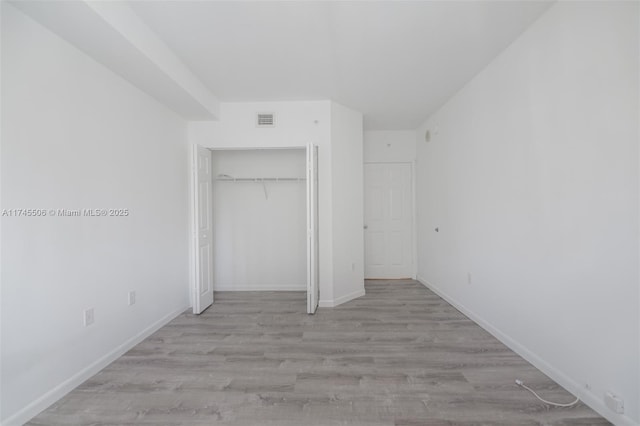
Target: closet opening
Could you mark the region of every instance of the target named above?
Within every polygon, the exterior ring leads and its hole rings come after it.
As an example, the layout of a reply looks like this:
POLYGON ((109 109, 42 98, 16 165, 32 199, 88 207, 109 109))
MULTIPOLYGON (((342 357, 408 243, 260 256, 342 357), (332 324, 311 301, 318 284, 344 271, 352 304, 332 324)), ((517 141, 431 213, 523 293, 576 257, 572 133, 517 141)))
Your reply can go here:
POLYGON ((307 313, 315 313, 318 304, 317 195, 317 147, 310 145, 305 147, 244 149, 196 147, 194 154, 194 227, 197 231, 194 236, 194 313, 201 313, 212 303, 215 291, 306 291, 307 313))

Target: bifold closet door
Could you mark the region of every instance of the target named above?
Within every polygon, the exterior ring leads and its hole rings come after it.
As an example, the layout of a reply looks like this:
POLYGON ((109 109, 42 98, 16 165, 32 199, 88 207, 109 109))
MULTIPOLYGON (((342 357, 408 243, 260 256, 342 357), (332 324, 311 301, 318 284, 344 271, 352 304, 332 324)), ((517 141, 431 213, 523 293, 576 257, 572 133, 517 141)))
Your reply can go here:
POLYGON ((201 146, 196 146, 194 150, 194 184, 195 236, 195 284, 193 312, 198 315, 213 303, 213 276, 212 272, 213 264, 212 185, 212 166, 211 151, 201 146))
POLYGON ((318 186, 317 147, 312 144, 307 144, 307 163, 306 167, 307 173, 307 256, 307 313, 314 314, 318 306, 319 299, 318 264, 318 186))

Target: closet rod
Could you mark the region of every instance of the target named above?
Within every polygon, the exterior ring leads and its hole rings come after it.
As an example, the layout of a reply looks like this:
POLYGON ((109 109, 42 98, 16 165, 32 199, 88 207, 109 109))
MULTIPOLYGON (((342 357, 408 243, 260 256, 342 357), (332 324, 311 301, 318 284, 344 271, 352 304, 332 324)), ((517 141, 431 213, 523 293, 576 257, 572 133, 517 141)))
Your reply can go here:
POLYGON ((222 178, 216 178, 215 181, 239 182, 268 182, 289 181, 306 181, 306 178, 288 177, 261 178, 236 178, 224 177, 222 178))

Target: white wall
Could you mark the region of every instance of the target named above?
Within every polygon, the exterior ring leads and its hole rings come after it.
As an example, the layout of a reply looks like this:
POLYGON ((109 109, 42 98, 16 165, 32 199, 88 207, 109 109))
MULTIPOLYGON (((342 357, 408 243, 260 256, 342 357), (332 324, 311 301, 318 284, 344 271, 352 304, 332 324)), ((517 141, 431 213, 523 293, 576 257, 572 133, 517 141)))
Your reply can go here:
POLYGON ((307 265, 306 182, 306 151, 302 149, 257 150, 214 150, 212 156, 213 176, 228 175, 237 178, 303 178, 299 181, 255 182, 216 180, 213 185, 214 285, 215 291, 265 291, 288 290, 306 291, 307 265))
POLYGON ((144 336, 188 307, 188 152, 186 123, 144 94, 3 1, 2 6, 2 209, 37 208, 47 209, 126 208, 131 213, 126 217, 2 217, 2 314, 1 418, 3 424, 21 424, 112 360, 144 336), (95 309, 95 324, 83 327, 83 310, 90 307, 95 309), (127 296, 129 290, 137 291, 137 304, 128 307, 127 296))
POLYGON ((200 145, 215 148, 225 148, 232 147, 245 148, 274 147, 299 147, 311 142, 320 146, 328 145, 330 141, 330 101, 285 101, 281 102, 226 102, 220 105, 221 121, 213 121, 193 122, 189 123, 189 133, 191 141, 200 145), (255 122, 255 114, 262 113, 275 113, 275 127, 257 128, 255 122))
POLYGON ((394 163, 398 163, 402 162, 409 163, 415 161, 416 155, 416 138, 414 130, 405 131, 368 131, 364 132, 364 140, 363 155, 365 163, 383 163, 387 162, 394 163))
POLYGON ((553 7, 417 131, 418 159, 419 277, 617 425, 639 423, 639 395, 638 196, 638 2, 560 2, 553 7), (602 405, 604 392, 612 391, 625 399, 626 416, 618 416, 602 405), (432 142, 424 142, 425 129, 432 131, 432 142))
POLYGON ((321 293, 320 298, 320 306, 333 306, 364 295, 364 266, 363 203, 363 114, 332 102, 331 109, 332 180, 333 190, 332 209, 333 219, 333 275, 334 279, 333 300, 327 300, 321 293))

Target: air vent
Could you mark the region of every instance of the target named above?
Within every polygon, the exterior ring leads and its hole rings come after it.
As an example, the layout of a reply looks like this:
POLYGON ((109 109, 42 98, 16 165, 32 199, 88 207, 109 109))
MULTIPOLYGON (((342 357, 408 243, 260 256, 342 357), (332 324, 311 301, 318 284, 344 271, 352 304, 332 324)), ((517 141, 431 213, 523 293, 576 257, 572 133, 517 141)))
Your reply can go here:
POLYGON ((256 126, 259 127, 274 127, 275 125, 275 118, 273 113, 257 113, 256 120, 256 126))

